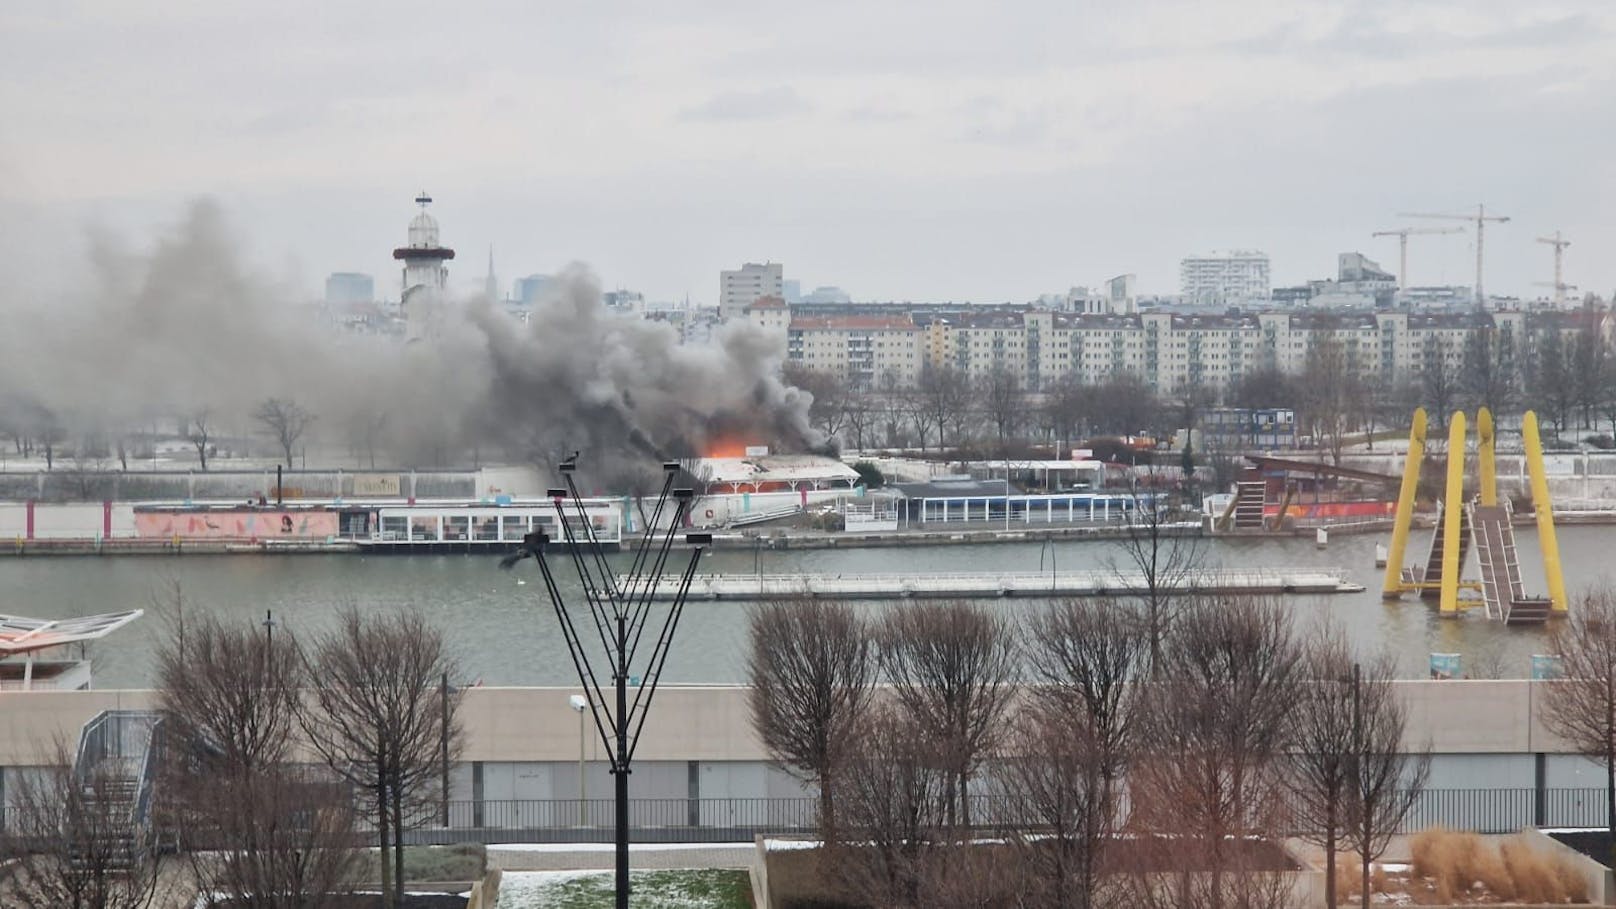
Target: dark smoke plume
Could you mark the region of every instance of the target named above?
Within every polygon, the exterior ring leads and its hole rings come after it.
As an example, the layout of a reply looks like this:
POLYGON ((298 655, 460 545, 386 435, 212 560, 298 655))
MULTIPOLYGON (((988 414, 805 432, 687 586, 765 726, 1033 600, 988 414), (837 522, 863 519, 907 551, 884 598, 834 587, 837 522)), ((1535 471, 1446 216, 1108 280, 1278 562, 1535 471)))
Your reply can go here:
POLYGON ((566 268, 524 326, 485 300, 446 301, 438 336, 419 343, 356 335, 326 324, 244 266, 225 218, 214 204, 200 201, 148 251, 129 250, 107 235, 92 236, 88 291, 39 307, 15 300, 4 314, 12 326, 0 339, 0 431, 29 431, 42 421, 51 421, 65 440, 125 438, 152 432, 171 436, 189 415, 209 413, 219 436, 252 434, 250 412, 265 397, 293 398, 318 415, 311 447, 335 464, 359 443, 382 451, 390 464, 422 467, 469 463, 474 456, 551 466, 576 449, 601 485, 628 481, 663 458, 699 455, 720 435, 793 452, 823 441, 807 422, 810 395, 779 381, 784 340, 747 325, 725 325, 709 345, 681 346, 672 327, 606 311, 597 279, 581 264, 566 268))

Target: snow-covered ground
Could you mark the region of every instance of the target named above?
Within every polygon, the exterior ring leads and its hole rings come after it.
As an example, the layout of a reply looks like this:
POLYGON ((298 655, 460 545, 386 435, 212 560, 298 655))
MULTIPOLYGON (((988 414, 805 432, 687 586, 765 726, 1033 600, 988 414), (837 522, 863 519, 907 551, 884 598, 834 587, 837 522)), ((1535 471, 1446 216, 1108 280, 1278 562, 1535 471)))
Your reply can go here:
MULTIPOLYGON (((536 871, 532 872, 507 872, 502 877, 496 909, 592 909, 611 905, 615 875, 608 871, 536 871)), ((634 904, 669 909, 744 909, 747 905, 744 873, 732 871, 694 870, 690 871, 644 871, 631 873, 634 904)))

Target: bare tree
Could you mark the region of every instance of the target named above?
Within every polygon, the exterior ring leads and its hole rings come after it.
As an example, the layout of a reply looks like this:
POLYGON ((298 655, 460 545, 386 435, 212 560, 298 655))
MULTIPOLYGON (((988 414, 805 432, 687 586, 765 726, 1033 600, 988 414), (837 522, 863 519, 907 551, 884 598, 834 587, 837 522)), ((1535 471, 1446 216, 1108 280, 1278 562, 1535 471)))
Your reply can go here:
POLYGON ((1060 375, 1047 389, 1044 396, 1045 419, 1056 441, 1064 442, 1070 447, 1076 447, 1080 439, 1080 430, 1085 416, 1090 406, 1089 397, 1090 390, 1082 384, 1080 376, 1073 371, 1060 375))
POLYGON ((188 858, 201 890, 210 897, 206 905, 248 909, 330 909, 350 905, 357 871, 365 865, 360 853, 353 848, 356 839, 350 786, 325 768, 278 763, 247 776, 196 779, 188 788, 185 821, 208 826, 187 831, 191 840, 188 858))
POLYGON ((1577 378, 1574 373, 1573 356, 1568 353, 1565 340, 1557 327, 1551 324, 1538 343, 1529 393, 1535 405, 1553 419, 1556 437, 1565 430, 1569 413, 1577 401, 1577 378))
POLYGON ((314 415, 294 400, 271 397, 261 402, 252 415, 277 442, 281 449, 288 469, 292 467, 294 448, 315 419, 314 415))
POLYGON ((850 384, 839 375, 826 371, 807 368, 793 363, 788 363, 783 370, 783 377, 786 382, 811 394, 812 398, 808 413, 809 422, 824 433, 827 438, 834 438, 838 436, 846 420, 851 389, 850 384))
POLYGON ((56 449, 65 437, 66 432, 57 413, 48 407, 37 402, 30 402, 27 413, 29 433, 35 444, 44 454, 47 464, 47 471, 54 469, 56 449))
POLYGON ((870 388, 855 388, 849 390, 844 400, 844 426, 846 433, 845 441, 850 442, 853 448, 861 450, 865 448, 877 421, 877 411, 876 400, 883 392, 870 388))
POLYGON ((1147 489, 1140 489, 1136 481, 1131 491, 1131 513, 1116 544, 1117 556, 1111 560, 1113 569, 1137 572, 1142 590, 1137 594, 1144 611, 1138 619, 1144 623, 1152 677, 1158 674, 1164 640, 1171 630, 1176 605, 1175 598, 1183 595, 1187 579, 1202 567, 1204 551, 1198 529, 1192 532, 1181 526, 1184 514, 1174 501, 1159 491, 1156 470, 1152 467, 1146 471, 1147 489))
POLYGON ((455 715, 459 697, 440 689, 440 680, 455 671, 441 633, 416 612, 366 617, 350 606, 340 613, 337 628, 314 642, 303 654, 311 689, 301 702, 297 719, 310 744, 329 766, 350 782, 372 794, 383 861, 383 884, 396 905, 401 898, 403 882, 403 832, 422 821, 439 789, 445 756, 451 762, 458 752, 462 732, 455 715), (386 866, 390 846, 393 868, 386 866))
POLYGON ((1005 618, 964 601, 935 604, 908 604, 892 608, 883 618, 877 635, 881 666, 899 705, 927 735, 934 736, 957 791, 957 799, 950 799, 949 817, 966 829, 970 827, 969 782, 985 756, 993 750, 1002 734, 1017 672, 1017 645, 1005 618))
POLYGON ((1033 619, 1024 646, 1029 673, 1038 684, 1032 694, 1057 712, 1079 719, 1099 762, 1098 770, 1108 791, 1119 782, 1134 743, 1139 679, 1149 650, 1132 615, 1119 614, 1128 607, 1110 600, 1068 599, 1059 601, 1033 619))
POLYGON ((208 451, 211 443, 212 431, 211 423, 212 419, 211 410, 205 406, 192 412, 185 420, 184 429, 187 438, 195 448, 198 456, 200 469, 205 472, 208 468, 208 451))
POLYGON ((835 840, 834 778, 870 700, 875 672, 875 659, 869 629, 851 607, 843 603, 815 600, 762 604, 750 616, 750 648, 747 667, 753 725, 772 757, 820 788, 820 824, 827 842, 835 840))
POLYGON ((1593 323, 1589 320, 1577 333, 1571 347, 1571 358, 1575 406, 1581 411, 1583 429, 1593 429, 1595 412, 1600 403, 1603 390, 1606 383, 1605 374, 1611 367, 1608 355, 1608 346, 1593 323))
POLYGON ((961 442, 961 430, 968 422, 972 393, 971 385, 965 373, 951 366, 943 365, 924 369, 911 395, 910 416, 922 437, 922 451, 925 447, 924 438, 926 428, 936 428, 939 449, 946 448, 950 438, 948 430, 953 429, 952 440, 957 447, 961 442))
POLYGON ((1138 624, 1116 612, 1125 608, 1110 601, 1061 600, 1033 619, 1023 647, 1034 685, 1031 689, 1032 704, 1017 717, 1012 754, 1002 769, 1003 782, 1024 823, 1032 824, 1038 836, 1018 838, 1029 869, 1042 886, 1040 904, 1085 909, 1096 905, 1105 855, 1121 822, 1119 786, 1134 743, 1139 675, 1145 660, 1145 648, 1138 624))
POLYGON ((1171 668, 1150 681, 1141 714, 1142 753, 1129 774, 1134 817, 1147 830, 1172 833, 1206 870, 1204 878, 1191 877, 1186 860, 1177 904, 1219 907, 1244 900, 1239 891, 1258 883, 1251 838, 1271 837, 1279 826, 1283 778, 1277 761, 1289 742, 1288 711, 1292 708, 1299 658, 1285 605, 1279 601, 1242 597, 1198 597, 1188 601, 1171 630, 1163 656, 1171 668))
POLYGON ((1516 379, 1516 358, 1511 336, 1500 332, 1493 326, 1480 326, 1468 333, 1464 345, 1460 381, 1464 397, 1470 405, 1487 407, 1496 415, 1514 403, 1518 383, 1516 379))
POLYGON ((1347 821, 1345 808, 1351 786, 1351 763, 1354 744, 1353 690, 1341 684, 1351 671, 1352 661, 1345 642, 1334 628, 1322 625, 1307 642, 1302 671, 1305 682, 1299 690, 1293 715, 1294 750, 1290 767, 1289 782, 1294 793, 1299 834, 1322 847, 1325 854, 1326 906, 1336 906, 1336 862, 1339 846, 1347 821))
POLYGON ((1310 431, 1322 449, 1328 451, 1334 464, 1339 465, 1346 440, 1355 423, 1355 417, 1361 408, 1357 406, 1358 391, 1362 379, 1354 356, 1350 355, 1345 343, 1334 331, 1329 329, 1317 332, 1307 352, 1307 358, 1299 385, 1303 393, 1301 400, 1310 431))
POLYGON ((1458 406, 1462 389, 1458 369, 1450 362, 1449 353, 1450 343, 1443 337, 1434 335, 1427 339, 1421 358, 1419 379, 1420 399, 1432 416, 1439 430, 1445 431, 1447 419, 1458 406))
POLYGON ((1136 434, 1150 431, 1158 420, 1160 407, 1156 393, 1144 379, 1129 370, 1113 374, 1106 382, 1094 387, 1091 397, 1091 419, 1098 431, 1121 434, 1136 434))
POLYGON ((1302 669, 1303 680, 1292 712, 1293 736, 1289 781, 1294 797, 1294 822, 1301 835, 1324 848, 1326 859, 1326 904, 1336 906, 1336 855, 1342 842, 1350 845, 1359 855, 1363 878, 1361 890, 1364 906, 1369 904, 1369 869, 1408 815, 1426 778, 1429 756, 1406 746, 1405 709, 1394 693, 1395 662, 1384 655, 1371 662, 1366 670, 1353 657, 1338 628, 1326 623, 1308 641, 1302 669))
POLYGON ((1278 408, 1294 408, 1302 398, 1296 378, 1273 365, 1260 367, 1243 375, 1230 391, 1228 400, 1232 406, 1253 409, 1278 408))
POLYGON ((1608 828, 1613 858, 1616 858, 1616 596, 1604 588, 1587 592, 1573 605, 1569 617, 1555 625, 1551 631, 1552 644, 1561 658, 1562 678, 1543 686, 1543 719, 1548 727, 1583 755, 1605 764, 1608 828))
POLYGON ((951 804, 953 777, 934 733, 920 725, 911 714, 892 704, 881 704, 867 713, 854 733, 845 771, 836 778, 837 800, 849 829, 858 831, 854 841, 832 844, 836 874, 846 891, 867 899, 876 906, 919 908, 928 905, 922 897, 931 888, 941 842, 951 840, 945 806, 951 804))
POLYGON ((144 909, 157 901, 162 880, 160 854, 148 830, 132 829, 125 778, 105 761, 84 780, 73 772, 74 752, 60 740, 49 757, 50 765, 7 786, 10 805, 0 840, 0 853, 10 877, 0 885, 5 904, 59 909, 144 909))
POLYGON ((1026 395, 1020 377, 1005 367, 1000 366, 980 377, 977 383, 976 395, 981 402, 985 415, 996 431, 999 458, 1009 458, 1009 442, 1021 431, 1026 414, 1026 395))
POLYGON ((1352 695, 1352 735, 1349 751, 1345 841, 1352 846, 1359 859, 1361 908, 1368 909, 1370 902, 1370 864, 1384 853, 1392 836, 1400 828, 1411 811, 1429 776, 1429 749, 1410 749, 1406 740, 1406 709, 1391 687, 1395 669, 1392 659, 1384 656, 1372 663, 1367 674, 1354 662, 1350 679, 1352 695))
POLYGON ((372 411, 352 418, 350 429, 350 439, 359 452, 367 458, 369 469, 376 468, 376 454, 388 422, 388 414, 384 411, 372 411))
POLYGON ((203 891, 250 909, 278 909, 290 905, 311 909, 334 905, 356 870, 351 804, 345 783, 293 764, 291 751, 300 691, 306 678, 294 639, 284 631, 277 637, 270 626, 227 627, 212 615, 189 616, 176 590, 177 612, 170 617, 170 635, 158 655, 159 701, 168 727, 165 785, 175 824, 187 841, 190 865, 203 891))

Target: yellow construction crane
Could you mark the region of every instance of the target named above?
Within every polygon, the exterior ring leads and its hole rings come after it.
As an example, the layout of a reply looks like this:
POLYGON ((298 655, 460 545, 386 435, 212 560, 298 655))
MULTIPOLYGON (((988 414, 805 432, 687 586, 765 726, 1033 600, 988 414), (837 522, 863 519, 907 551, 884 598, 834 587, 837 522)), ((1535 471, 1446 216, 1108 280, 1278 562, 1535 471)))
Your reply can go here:
POLYGON ((1552 245, 1554 249, 1554 277, 1553 286, 1555 290, 1555 301, 1556 309, 1563 309, 1565 292, 1570 287, 1563 282, 1562 266, 1563 262, 1563 251, 1571 242, 1562 238, 1560 231, 1556 231, 1552 238, 1538 237, 1536 242, 1552 245))
POLYGON ((1501 223, 1511 220, 1508 216, 1488 215, 1483 204, 1478 204, 1476 214, 1428 213, 1399 213, 1399 217, 1431 218, 1469 221, 1474 222, 1476 231, 1476 277, 1474 289, 1475 299, 1478 306, 1485 306, 1485 297, 1483 289, 1483 247, 1485 223, 1490 221, 1501 223))
POLYGON ((1465 228, 1459 227, 1449 228, 1402 228, 1394 230, 1379 231, 1372 233, 1371 237, 1395 236, 1399 237, 1400 245, 1400 264, 1398 276, 1399 284, 1399 290, 1406 290, 1408 285, 1407 275, 1408 237, 1412 234, 1442 234, 1463 233, 1465 228))

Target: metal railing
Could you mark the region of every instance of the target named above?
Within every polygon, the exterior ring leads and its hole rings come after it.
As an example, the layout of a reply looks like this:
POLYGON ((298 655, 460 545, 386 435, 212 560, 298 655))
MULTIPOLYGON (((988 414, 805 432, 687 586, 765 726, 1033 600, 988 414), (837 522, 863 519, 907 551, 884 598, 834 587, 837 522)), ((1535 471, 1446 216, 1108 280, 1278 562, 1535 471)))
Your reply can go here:
MULTIPOLYGON (((1606 792, 1601 788, 1549 788, 1540 792, 1530 788, 1427 789, 1418 796, 1401 832, 1411 833, 1435 826, 1485 833, 1511 833, 1530 826, 1602 828, 1606 823, 1606 792)), ((611 799, 455 800, 449 803, 449 827, 430 826, 436 817, 406 835, 411 843, 530 841, 545 842, 610 842, 613 834, 614 804, 611 799)), ((631 799, 630 816, 637 842, 750 842, 756 834, 812 834, 817 828, 818 799, 810 797, 773 798, 631 799)), ((1013 799, 995 795, 976 795, 971 798, 972 825, 983 830, 1003 831, 1027 826, 1013 799)), ((361 841, 365 841, 366 805, 356 805, 361 841)))
MULTIPOLYGON (((1509 833, 1528 827, 1600 827, 1606 823, 1605 791, 1598 788, 1553 788, 1540 791, 1529 788, 1430 789, 1419 794, 1401 832, 1413 832, 1434 826, 1485 833, 1509 833)), ((811 834, 817 827, 818 800, 809 796, 779 798, 631 799, 629 816, 639 842, 748 842, 757 834, 811 834)), ((416 842, 498 841, 607 842, 612 837, 613 805, 612 799, 562 800, 459 800, 449 802, 449 827, 414 830, 409 838, 416 842)), ((997 832, 1027 826, 1013 799, 997 795, 976 795, 971 798, 972 826, 997 832)))

